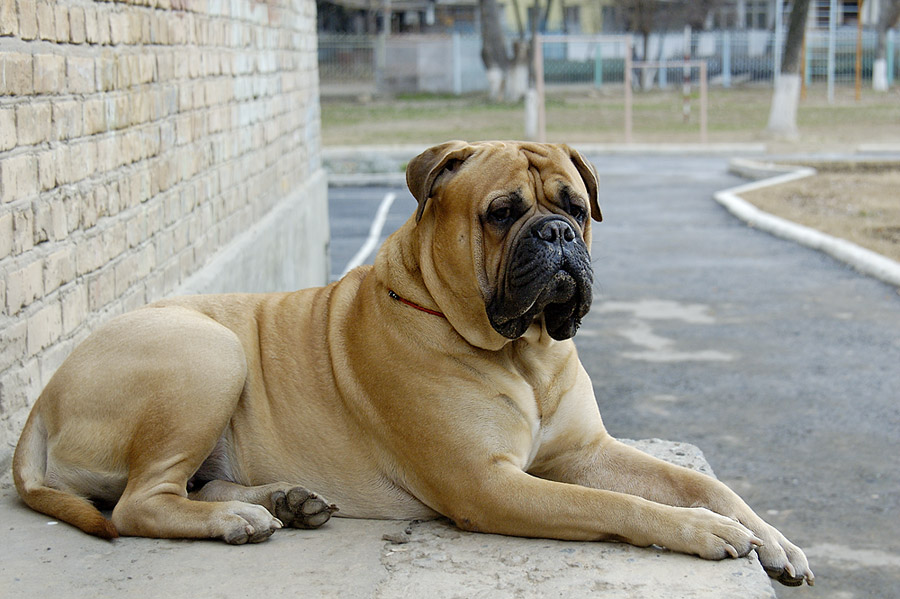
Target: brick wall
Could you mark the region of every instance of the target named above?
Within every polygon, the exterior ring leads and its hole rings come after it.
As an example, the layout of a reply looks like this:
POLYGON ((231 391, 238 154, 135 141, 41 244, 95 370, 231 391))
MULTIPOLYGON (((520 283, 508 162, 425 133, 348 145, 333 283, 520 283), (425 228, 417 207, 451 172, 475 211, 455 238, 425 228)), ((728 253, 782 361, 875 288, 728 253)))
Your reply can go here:
POLYGON ((301 287, 324 282, 327 276, 327 235, 326 188, 319 157, 320 138, 314 1, 306 0, 135 0, 112 3, 83 0, 0 0, 0 367, 0 465, 5 472, 28 409, 63 359, 91 330, 114 315, 173 293, 301 287))

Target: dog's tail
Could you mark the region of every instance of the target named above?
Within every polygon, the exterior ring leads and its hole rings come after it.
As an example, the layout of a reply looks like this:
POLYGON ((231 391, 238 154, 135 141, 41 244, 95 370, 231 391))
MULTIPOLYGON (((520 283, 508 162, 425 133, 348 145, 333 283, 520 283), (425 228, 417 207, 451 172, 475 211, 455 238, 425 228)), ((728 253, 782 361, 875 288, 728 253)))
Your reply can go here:
POLYGON ((27 505, 37 511, 73 525, 90 534, 106 539, 118 538, 118 533, 112 522, 105 518, 97 508, 86 499, 71 493, 46 486, 45 482, 47 463, 47 432, 39 413, 33 409, 28 419, 16 448, 13 461, 13 474, 15 485, 20 496, 27 505))

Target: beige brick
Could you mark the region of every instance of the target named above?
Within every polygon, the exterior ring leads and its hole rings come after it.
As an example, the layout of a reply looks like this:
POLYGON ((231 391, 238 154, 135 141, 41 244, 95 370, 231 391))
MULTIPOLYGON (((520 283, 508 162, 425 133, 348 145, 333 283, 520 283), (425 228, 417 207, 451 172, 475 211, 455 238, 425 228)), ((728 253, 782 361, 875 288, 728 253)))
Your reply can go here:
POLYGON ((166 52, 164 53, 160 53, 156 55, 158 80, 164 83, 173 79, 175 74, 174 57, 172 53, 166 52))
POLYGON ((115 266, 115 293, 116 297, 122 296, 138 278, 138 256, 134 254, 128 255, 115 266))
POLYGON ((63 198, 55 198, 48 201, 38 200, 34 202, 34 238, 36 243, 50 240, 59 241, 65 240, 68 234, 66 209, 63 198))
POLYGON ((81 220, 82 207, 83 203, 81 199, 83 196, 80 194, 73 194, 63 197, 62 205, 65 211, 65 220, 67 228, 70 233, 77 229, 81 220))
POLYGON ((123 45, 128 44, 133 36, 131 30, 131 20, 127 11, 120 11, 108 15, 109 20, 110 40, 111 45, 123 45))
POLYGON ((33 76, 32 55, 3 50, 0 55, 0 95, 31 95, 33 91, 33 76))
POLYGON ((26 198, 37 192, 38 185, 37 172, 37 162, 33 155, 24 154, 6 158, 0 161, 0 197, 3 202, 10 202, 26 198))
POLYGON ((38 154, 38 176, 41 191, 46 191, 52 189, 56 186, 56 176, 55 153, 50 150, 38 154))
POLYGON ((13 248, 14 231, 13 226, 13 214, 10 212, 0 213, 0 260, 4 259, 12 252, 13 248))
POLYGON ((84 322, 87 317, 88 296, 87 291, 87 287, 83 285, 77 284, 61 292, 61 300, 63 335, 69 335, 84 322))
POLYGON ((40 94, 58 94, 64 90, 65 76, 65 59, 61 56, 50 54, 35 54, 33 61, 34 73, 33 80, 34 92, 40 94))
POLYGON ((68 246, 49 254, 44 261, 44 293, 48 294, 75 278, 75 252, 73 247, 68 246))
POLYGON ((15 124, 15 109, 11 107, 9 108, 0 108, 0 152, 8 150, 15 147, 17 143, 16 129, 15 124))
POLYGON ((107 10, 105 6, 102 8, 98 8, 97 15, 98 44, 105 45, 110 44, 110 21, 108 8, 107 10))
POLYGON ((19 36, 24 40, 32 40, 36 38, 38 33, 36 14, 36 7, 35 0, 17 0, 17 9, 19 20, 18 26, 19 30, 19 36))
POLYGON ((69 42, 70 38, 69 12, 65 3, 57 3, 55 6, 55 16, 56 34, 55 36, 57 41, 65 43, 69 42))
POLYGON ((107 130, 106 117, 106 100, 103 98, 91 98, 90 100, 86 100, 83 105, 84 115, 84 135, 93 135, 107 130))
POLYGON ((102 255, 102 236, 98 233, 80 239, 76 245, 76 274, 79 276, 85 275, 98 269, 104 263, 104 259, 102 255))
POLYGON ((94 59, 90 57, 78 56, 68 56, 66 61, 67 91, 71 93, 92 93, 95 89, 94 59))
POLYGON ((86 41, 85 18, 85 10, 81 7, 72 7, 69 11, 70 41, 75 44, 82 44, 86 41))
POLYGON ((18 15, 16 9, 16 4, 15 0, 0 0, 0 36, 14 36, 18 35, 18 15))
POLYGON ((11 414, 26 408, 37 398, 41 389, 41 382, 39 365, 37 359, 31 359, 19 368, 15 367, 11 368, 0 376, 0 413, 11 414))
POLYGON ((63 185, 74 181, 71 177, 70 157, 71 153, 71 147, 67 144, 61 144, 53 150, 56 174, 56 181, 57 185, 63 185))
POLYGON ((87 276, 88 300, 88 306, 90 311, 94 312, 98 311, 115 299, 115 270, 113 265, 109 265, 96 272, 87 276))
MULTIPOLYGON (((108 192, 106 187, 101 185, 94 188, 92 196, 92 200, 90 204, 95 212, 97 219, 109 215, 109 207, 108 192)), ((87 219, 84 220, 84 228, 87 229, 94 224, 89 225, 87 219)))
POLYGON ((96 74, 96 86, 98 91, 111 91, 116 89, 117 77, 117 65, 115 56, 112 52, 106 51, 100 56, 96 58, 95 70, 96 74))
POLYGON ((84 8, 85 41, 91 45, 100 44, 97 14, 98 9, 89 5, 84 8))
POLYGON ((9 315, 14 315, 23 307, 30 305, 37 298, 42 297, 43 293, 43 260, 36 260, 23 267, 12 271, 7 276, 6 306, 9 315))
POLYGON ((55 16, 53 5, 49 0, 38 0, 36 7, 36 15, 39 39, 50 41, 55 41, 56 29, 54 20, 55 16))
POLYGON ((4 341, 0 346, 0 372, 5 370, 17 362, 25 356, 27 335, 27 323, 23 320, 19 320, 11 323, 0 332, 0 336, 4 341))
POLYGON ((73 139, 83 136, 83 128, 82 105, 80 102, 72 100, 52 102, 52 114, 51 137, 52 141, 59 141, 73 139))
POLYGON ((96 170, 96 162, 97 156, 96 143, 92 142, 81 142, 76 144, 72 144, 69 149, 67 179, 71 182, 78 182, 86 179, 92 175, 96 170))
POLYGON ((105 262, 110 262, 119 256, 125 251, 126 233, 126 226, 124 221, 112 222, 107 229, 102 234, 103 257, 105 262))
POLYGON ((13 254, 18 255, 23 253, 33 248, 34 244, 34 217, 31 205, 30 204, 17 209, 13 213, 13 227, 14 231, 13 238, 13 254))
POLYGON ((16 108, 16 123, 18 146, 33 145, 42 143, 50 139, 51 127, 51 105, 46 102, 37 103, 31 102, 26 104, 19 104, 16 108))
POLYGON ((26 352, 28 356, 35 356, 43 349, 49 346, 59 339, 62 332, 62 324, 61 307, 59 303, 53 302, 34 313, 27 318, 27 347, 26 352))

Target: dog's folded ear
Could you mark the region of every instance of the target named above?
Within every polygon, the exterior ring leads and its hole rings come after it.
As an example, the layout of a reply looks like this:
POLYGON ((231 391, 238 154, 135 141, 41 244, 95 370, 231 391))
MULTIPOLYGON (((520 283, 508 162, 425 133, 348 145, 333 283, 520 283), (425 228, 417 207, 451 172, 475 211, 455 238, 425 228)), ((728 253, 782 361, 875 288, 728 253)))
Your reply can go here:
POLYGON ((569 154, 584 182, 588 192, 592 218, 598 222, 602 222, 602 215, 599 203, 598 190, 599 182, 595 167, 588 161, 577 151, 566 145, 563 146, 569 154))
POLYGON ((464 161, 471 156, 475 149, 469 143, 457 140, 444 143, 429 149, 412 159, 407 166, 406 174, 407 184, 411 192, 418 202, 418 208, 416 214, 416 223, 420 220, 428 200, 433 196, 435 185, 442 174, 455 172, 464 161))

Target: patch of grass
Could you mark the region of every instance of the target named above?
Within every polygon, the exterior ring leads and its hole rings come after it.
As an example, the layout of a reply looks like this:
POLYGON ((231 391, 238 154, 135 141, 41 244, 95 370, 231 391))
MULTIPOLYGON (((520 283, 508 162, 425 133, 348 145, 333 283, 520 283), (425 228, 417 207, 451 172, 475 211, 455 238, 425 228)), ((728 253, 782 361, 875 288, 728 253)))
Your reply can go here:
MULTIPOLYGON (((852 88, 838 88, 834 105, 828 104, 823 86, 812 87, 798 109, 799 139, 794 141, 772 140, 765 133, 772 93, 769 86, 749 86, 731 89, 714 88, 709 91, 708 111, 708 133, 710 142, 766 142, 772 152, 851 151, 855 145, 874 142, 900 142, 896 127, 900 120, 900 100, 896 91, 879 94, 866 89, 860 102, 854 101, 852 88)), ((411 94, 365 102, 329 99, 322 101, 323 140, 326 145, 437 143, 450 139, 518 139, 524 136, 524 104, 489 103, 484 95, 477 94, 458 97, 449 95, 411 94)), ((624 143, 624 99, 621 87, 599 89, 585 88, 562 90, 549 87, 546 100, 548 138, 552 141, 576 143, 624 143)), ((695 85, 692 91, 689 123, 683 121, 681 88, 634 93, 633 120, 634 141, 644 143, 699 143, 699 94, 695 85)))

